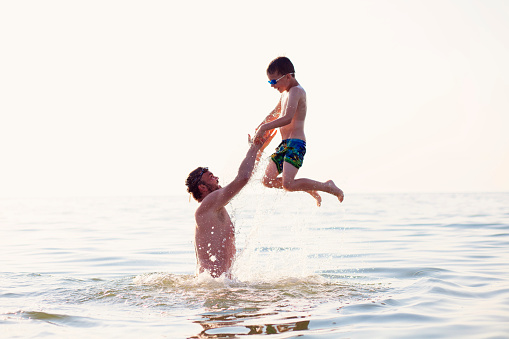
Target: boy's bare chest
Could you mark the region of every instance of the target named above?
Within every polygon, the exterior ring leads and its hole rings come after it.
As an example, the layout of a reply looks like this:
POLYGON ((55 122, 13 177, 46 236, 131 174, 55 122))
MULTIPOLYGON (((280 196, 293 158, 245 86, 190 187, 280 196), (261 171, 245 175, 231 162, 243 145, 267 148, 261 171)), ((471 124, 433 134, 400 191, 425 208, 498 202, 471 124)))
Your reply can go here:
POLYGON ((282 94, 280 101, 281 107, 281 116, 285 116, 289 110, 290 109, 296 113, 297 119, 298 119, 302 118, 301 115, 305 115, 306 111, 306 98, 304 94, 304 96, 300 96, 297 100, 292 100, 293 104, 296 107, 289 107, 289 92, 288 94, 287 92, 282 94))

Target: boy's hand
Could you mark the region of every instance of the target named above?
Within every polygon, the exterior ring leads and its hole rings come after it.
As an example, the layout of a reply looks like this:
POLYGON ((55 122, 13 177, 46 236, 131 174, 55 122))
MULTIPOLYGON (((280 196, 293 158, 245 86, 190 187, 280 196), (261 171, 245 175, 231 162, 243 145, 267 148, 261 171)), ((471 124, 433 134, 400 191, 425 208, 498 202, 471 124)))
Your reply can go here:
POLYGON ((258 128, 254 137, 254 139, 255 141, 261 139, 267 139, 269 133, 265 133, 265 130, 261 129, 263 128, 258 128))
POLYGON ((264 141, 263 142, 262 138, 257 138, 256 135, 253 139, 249 133, 248 135, 248 142, 250 145, 255 144, 253 145, 259 146, 263 145, 264 141))
POLYGON ((254 143, 257 145, 263 145, 269 141, 270 142, 276 133, 276 131, 275 130, 263 131, 260 129, 258 129, 255 134, 253 138, 252 136, 248 134, 248 141, 250 144, 254 143))

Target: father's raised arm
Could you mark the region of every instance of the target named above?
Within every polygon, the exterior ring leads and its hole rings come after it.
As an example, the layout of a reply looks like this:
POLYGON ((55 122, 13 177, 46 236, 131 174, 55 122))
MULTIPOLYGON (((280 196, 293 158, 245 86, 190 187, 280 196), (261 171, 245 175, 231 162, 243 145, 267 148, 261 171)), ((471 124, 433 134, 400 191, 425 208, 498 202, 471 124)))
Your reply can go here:
POLYGON ((263 144, 263 140, 257 140, 257 142, 253 142, 239 168, 238 173, 234 180, 224 187, 211 193, 201 204, 201 209, 219 209, 227 205, 230 200, 241 191, 241 190, 248 182, 252 174, 256 160, 256 155, 258 151, 263 144))

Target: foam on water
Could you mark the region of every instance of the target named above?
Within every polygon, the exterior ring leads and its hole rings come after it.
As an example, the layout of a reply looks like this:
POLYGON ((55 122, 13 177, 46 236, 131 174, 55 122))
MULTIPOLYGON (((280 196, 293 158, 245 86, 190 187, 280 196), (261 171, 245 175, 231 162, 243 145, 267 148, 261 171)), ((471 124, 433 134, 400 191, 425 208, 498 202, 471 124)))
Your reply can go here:
POLYGON ((153 273, 133 277, 133 283, 142 289, 146 295, 140 299, 146 299, 149 295, 153 296, 164 294, 180 299, 181 305, 195 302, 199 304, 205 300, 209 308, 220 309, 236 308, 256 309, 277 307, 280 311, 301 310, 304 305, 306 309, 311 309, 322 303, 333 301, 344 303, 352 303, 356 300, 369 299, 386 289, 380 284, 355 284, 330 280, 318 275, 300 278, 285 277, 270 281, 243 282, 236 279, 228 279, 223 277, 213 278, 205 273, 197 277, 189 275, 185 276, 160 273, 153 273))

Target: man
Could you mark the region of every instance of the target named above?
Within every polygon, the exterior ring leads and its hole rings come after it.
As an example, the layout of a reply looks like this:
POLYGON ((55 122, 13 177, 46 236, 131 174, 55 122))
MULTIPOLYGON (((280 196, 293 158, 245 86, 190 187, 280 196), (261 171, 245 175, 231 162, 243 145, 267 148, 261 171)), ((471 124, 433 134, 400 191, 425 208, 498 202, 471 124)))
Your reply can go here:
POLYGON ((251 145, 239 168, 237 176, 231 183, 224 187, 220 187, 217 177, 205 167, 199 167, 190 173, 186 181, 187 189, 200 204, 195 213, 196 226, 195 235, 195 248, 199 273, 207 271, 215 278, 225 274, 229 277, 236 251, 235 246, 235 228, 225 207, 233 197, 237 195, 248 182, 254 169, 257 154, 267 138, 258 138, 251 145))

